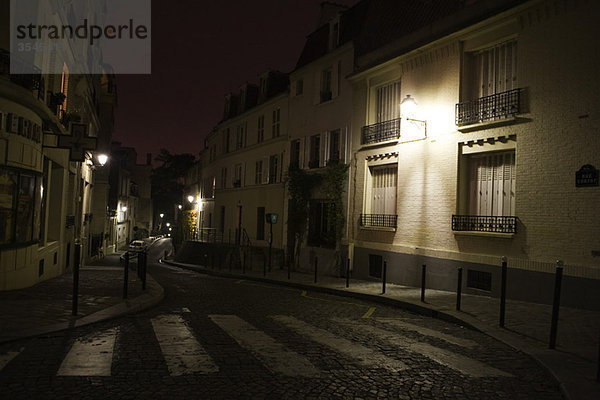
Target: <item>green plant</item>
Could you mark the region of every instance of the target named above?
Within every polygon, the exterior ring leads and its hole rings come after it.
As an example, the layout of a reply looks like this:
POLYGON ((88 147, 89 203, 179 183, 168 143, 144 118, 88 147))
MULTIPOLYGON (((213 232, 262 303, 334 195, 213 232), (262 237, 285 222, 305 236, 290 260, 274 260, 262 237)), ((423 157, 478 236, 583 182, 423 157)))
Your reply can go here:
POLYGON ((309 206, 309 202, 314 188, 318 186, 322 179, 321 175, 313 173, 309 173, 291 164, 288 170, 288 186, 290 197, 288 205, 288 234, 291 238, 290 243, 293 243, 293 260, 298 261, 298 256, 305 232, 308 218, 309 206))

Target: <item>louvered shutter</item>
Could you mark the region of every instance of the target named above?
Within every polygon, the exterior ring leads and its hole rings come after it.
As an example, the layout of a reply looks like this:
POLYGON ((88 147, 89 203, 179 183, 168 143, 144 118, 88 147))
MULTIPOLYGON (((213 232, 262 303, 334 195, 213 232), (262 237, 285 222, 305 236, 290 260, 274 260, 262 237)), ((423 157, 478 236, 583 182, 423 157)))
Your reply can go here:
POLYGON ((263 157, 262 166, 262 174, 261 179, 262 177, 262 183, 265 184, 269 183, 269 157, 263 157))

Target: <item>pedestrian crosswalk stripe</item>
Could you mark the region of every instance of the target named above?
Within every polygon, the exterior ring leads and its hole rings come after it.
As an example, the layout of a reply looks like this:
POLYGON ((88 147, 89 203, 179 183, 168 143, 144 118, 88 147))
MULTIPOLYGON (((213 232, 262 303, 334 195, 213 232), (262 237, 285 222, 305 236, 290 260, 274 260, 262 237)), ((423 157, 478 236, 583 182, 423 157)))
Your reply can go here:
POLYGON ((334 320, 344 325, 357 332, 382 339, 394 345, 412 352, 420 354, 438 363, 472 377, 484 377, 499 376, 512 377, 512 375, 473 359, 441 348, 436 347, 396 333, 368 325, 357 325, 354 321, 344 320, 334 320))
POLYGON ((213 373, 219 371, 219 367, 214 363, 212 359, 196 339, 180 315, 162 315, 151 320, 155 335, 158 341, 169 371, 171 376, 178 376, 186 374, 198 373, 213 373))
POLYGON ((21 348, 18 352, 8 352, 5 354, 0 354, 0 371, 14 358, 21 353, 24 349, 25 348, 21 348))
POLYGON ((112 358, 117 331, 117 327, 101 332, 90 339, 82 338, 76 340, 63 361, 57 373, 58 376, 111 376, 111 370, 112 358))
POLYGON ((376 321, 384 323, 391 326, 400 328, 404 330, 408 330, 418 332, 419 334, 440 339, 452 344, 468 348, 473 348, 477 346, 477 342, 467 339, 457 337, 431 329, 396 319, 389 319, 377 318, 376 321))
POLYGON ((365 346, 341 337, 335 335, 326 330, 315 327, 293 317, 281 315, 272 316, 272 318, 293 330, 320 344, 324 345, 348 357, 356 360, 362 365, 373 367, 381 367, 393 371, 399 371, 408 368, 405 364, 398 360, 386 356, 365 346))
POLYGON ((296 376, 313 377, 320 374, 320 370, 313 365, 309 360, 287 348, 265 333, 259 330, 249 323, 234 315, 209 315, 209 318, 235 340, 239 345, 248 350, 263 363, 265 367, 274 372, 289 376, 296 376))

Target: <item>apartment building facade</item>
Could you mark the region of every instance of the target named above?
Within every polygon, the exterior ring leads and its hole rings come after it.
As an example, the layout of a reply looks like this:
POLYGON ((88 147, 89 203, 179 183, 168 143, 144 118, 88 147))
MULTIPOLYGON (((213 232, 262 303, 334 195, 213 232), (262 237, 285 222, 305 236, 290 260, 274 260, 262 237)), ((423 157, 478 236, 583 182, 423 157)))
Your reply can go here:
POLYGON ((448 17, 396 40, 384 49, 357 57, 358 71, 350 77, 354 89, 352 182, 351 197, 354 276, 379 279, 386 261, 388 281, 419 286, 422 264, 427 265, 428 287, 455 291, 459 266, 466 270, 465 290, 480 293, 499 294, 501 259, 506 257, 510 271, 509 297, 546 302, 551 298, 556 260, 564 262, 563 304, 598 304, 596 285, 600 276, 597 238, 600 228, 594 205, 600 200, 597 184, 600 142, 594 131, 600 120, 592 110, 598 108, 598 80, 581 78, 593 75, 599 60, 586 39, 594 34, 594 17, 600 10, 595 2, 539 1, 519 2, 475 2, 448 17))
MULTIPOLYGON (((9 52, 9 1, 1 1, 0 66, 0 173, 2 203, 0 207, 0 290, 22 288, 61 274, 73 266, 76 255, 85 260, 92 255, 92 238, 101 234, 107 222, 106 212, 94 215, 95 184, 96 174, 102 166, 98 156, 112 133, 113 111, 115 105, 114 76, 109 68, 104 68, 95 75, 77 75, 68 73, 74 60, 68 48, 42 54, 34 60, 22 60, 9 52), (62 65, 62 74, 43 74, 41 68, 53 70, 62 65), (27 73, 11 73, 11 62, 27 73)), ((47 2, 40 2, 38 12, 48 15, 58 23, 66 18, 63 7, 53 7, 47 2)), ((86 59, 77 61, 101 66, 100 54, 88 53, 86 59)), ((102 19, 102 9, 88 11, 102 19)))
POLYGON ((266 221, 267 214, 278 214, 278 222, 272 225, 272 247, 283 250, 285 213, 284 202, 284 167, 288 162, 288 75, 270 70, 259 76, 259 85, 245 84, 240 89, 240 93, 226 95, 223 119, 207 137, 205 149, 200 156, 202 167, 202 182, 196 185, 201 192, 188 194, 196 199, 198 232, 207 239, 239 244, 244 238, 256 246, 268 246, 271 229, 266 221))

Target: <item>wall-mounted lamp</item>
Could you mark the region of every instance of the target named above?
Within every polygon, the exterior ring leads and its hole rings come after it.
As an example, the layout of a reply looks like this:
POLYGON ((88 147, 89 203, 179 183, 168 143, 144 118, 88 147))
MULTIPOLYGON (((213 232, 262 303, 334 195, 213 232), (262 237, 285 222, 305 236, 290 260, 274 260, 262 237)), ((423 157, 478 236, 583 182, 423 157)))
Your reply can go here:
POLYGON ((127 207, 125 206, 124 206, 120 209, 124 212, 127 211, 127 207))
POLYGON ((160 213, 159 215, 161 219, 162 218, 164 217, 164 213, 160 213))
POLYGON ((187 197, 187 198, 190 203, 193 203, 194 199, 194 196, 190 195, 187 197))
POLYGON ((98 155, 97 156, 98 163, 100 166, 104 166, 106 163, 108 159, 108 155, 104 154, 100 154, 98 155))
POLYGON ((171 225, 168 221, 166 224, 167 228, 168 227, 171 225))
POLYGON ((180 203, 178 206, 179 211, 180 210, 182 209, 182 205, 180 203))
POLYGON ((416 110, 417 104, 415 100, 411 95, 407 94, 405 98, 402 100, 400 105, 401 109, 401 113, 403 117, 408 118, 413 118, 416 110))

